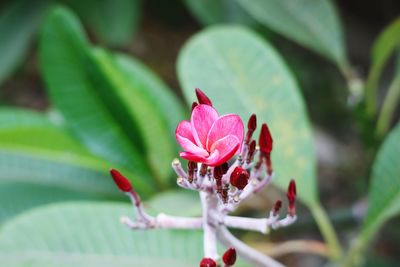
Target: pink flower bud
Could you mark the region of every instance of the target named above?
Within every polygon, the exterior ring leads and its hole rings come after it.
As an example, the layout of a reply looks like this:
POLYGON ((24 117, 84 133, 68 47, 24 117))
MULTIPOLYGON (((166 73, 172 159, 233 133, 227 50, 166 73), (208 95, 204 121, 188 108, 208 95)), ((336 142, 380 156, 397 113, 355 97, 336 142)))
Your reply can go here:
POLYGON ((111 168, 110 173, 115 183, 121 191, 125 192, 129 192, 132 191, 132 186, 129 180, 122 175, 121 173, 114 169, 112 169, 111 168))
POLYGON ((244 169, 241 167, 239 166, 235 168, 230 177, 230 184, 236 187, 240 190, 244 189, 248 183, 249 176, 248 172, 244 169))
POLYGON ((223 255, 222 259, 224 263, 228 266, 233 266, 235 264, 236 260, 236 252, 235 248, 229 248, 223 255))
POLYGON ((209 258, 203 258, 200 263, 200 267, 216 267, 217 265, 215 261, 213 259, 209 258))
POLYGON ((205 93, 198 88, 196 88, 195 91, 199 104, 203 104, 207 105, 212 106, 212 103, 210 99, 209 99, 205 93))
POLYGON ((267 124, 263 123, 262 126, 261 131, 259 137, 259 141, 260 151, 267 154, 271 153, 273 145, 273 140, 267 124))

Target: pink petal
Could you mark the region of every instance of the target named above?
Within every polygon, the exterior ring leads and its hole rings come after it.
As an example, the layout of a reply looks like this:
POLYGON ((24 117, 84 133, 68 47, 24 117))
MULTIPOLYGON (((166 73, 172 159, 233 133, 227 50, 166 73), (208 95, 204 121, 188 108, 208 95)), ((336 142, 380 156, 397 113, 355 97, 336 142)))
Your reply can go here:
POLYGON ((205 148, 206 144, 207 136, 213 124, 218 118, 218 114, 216 110, 212 107, 208 105, 200 104, 193 109, 191 117, 192 133, 195 141, 198 146, 205 148))
POLYGON ((204 157, 199 156, 195 154, 187 152, 181 152, 180 155, 181 157, 190 161, 204 163, 206 162, 206 158, 204 157))
POLYGON ((206 145, 206 149, 211 152, 211 146, 219 140, 229 135, 233 135, 239 140, 239 144, 242 144, 244 136, 244 128, 243 123, 241 119, 238 115, 232 114, 228 114, 220 117, 215 121, 210 130, 208 134, 206 145))
POLYGON ((196 145, 191 131, 191 124, 187 121, 184 121, 180 122, 177 128, 175 133, 176 137, 176 139, 181 146, 185 151, 193 154, 197 154, 199 156, 207 156, 210 154, 204 149, 196 145))
POLYGON ((190 122, 188 121, 181 121, 178 125, 175 131, 176 138, 178 135, 191 141, 194 143, 195 143, 195 141, 192 132, 192 127, 190 122))
POLYGON ((239 150, 241 143, 237 137, 233 135, 229 135, 215 142, 211 148, 211 153, 206 162, 205 163, 210 166, 216 166, 220 165, 224 163, 234 156, 235 154, 239 152, 239 150))
POLYGON ((207 157, 209 154, 206 150, 200 147, 199 147, 191 141, 189 139, 181 137, 182 136, 177 135, 176 138, 178 142, 185 151, 190 153, 195 154, 201 157, 207 157))

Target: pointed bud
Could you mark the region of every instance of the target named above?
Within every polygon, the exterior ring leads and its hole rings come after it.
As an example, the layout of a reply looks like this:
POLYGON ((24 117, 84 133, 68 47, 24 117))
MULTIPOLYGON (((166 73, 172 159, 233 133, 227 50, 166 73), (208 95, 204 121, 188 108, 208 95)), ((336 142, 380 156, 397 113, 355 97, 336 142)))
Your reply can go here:
POLYGON ((274 216, 278 215, 279 212, 282 206, 282 202, 281 200, 277 200, 275 203, 272 211, 274 216))
POLYGON ((122 175, 121 173, 114 169, 110 169, 110 173, 115 183, 121 191, 125 192, 129 192, 132 191, 132 186, 129 180, 122 175))
POLYGON ((296 189, 296 185, 294 179, 291 179, 291 180, 288 187, 287 196, 289 203, 288 211, 289 215, 294 216, 296 212, 295 204, 296 198, 296 193, 297 195, 296 189))
POLYGON ((195 171, 197 171, 197 163, 193 162, 194 161, 189 161, 188 164, 188 180, 191 184, 193 181, 195 171))
POLYGON ((206 164, 202 163, 200 168, 200 172, 199 172, 202 177, 203 177, 207 174, 208 166, 206 164))
POLYGON ((249 145, 249 148, 246 160, 246 163, 249 164, 253 160, 256 148, 256 141, 254 140, 252 140, 249 145))
POLYGON ((235 168, 230 177, 230 184, 236 187, 240 190, 244 189, 245 187, 248 183, 249 176, 248 172, 244 169, 241 167, 239 166, 235 168))
POLYGON ((256 114, 252 114, 249 119, 248 121, 247 128, 248 126, 248 131, 254 132, 257 126, 257 121, 256 114))
POLYGON ((215 179, 221 179, 224 174, 226 174, 229 168, 228 163, 226 162, 220 165, 215 167, 214 170, 213 174, 215 179))
POLYGON ((257 126, 257 122, 256 115, 254 114, 252 114, 249 119, 248 124, 247 123, 248 130, 246 134, 245 141, 246 144, 249 144, 252 138, 252 136, 257 126))
POLYGON ((259 141, 260 151, 267 154, 271 153, 273 145, 273 140, 270 132, 268 127, 266 123, 265 122, 262 126, 259 138, 259 141))
POLYGON ((193 112, 193 109, 199 104, 197 102, 193 102, 192 105, 191 109, 193 112))
POLYGON ((203 258, 200 263, 200 267, 216 267, 217 265, 215 261, 213 259, 209 258, 203 258))
POLYGON ((203 104, 207 105, 212 106, 212 103, 210 99, 209 99, 205 93, 198 88, 196 88, 195 91, 199 104, 203 104))
POLYGON ((233 266, 235 264, 236 260, 236 252, 235 248, 229 248, 224 254, 222 258, 223 262, 228 266, 233 266))

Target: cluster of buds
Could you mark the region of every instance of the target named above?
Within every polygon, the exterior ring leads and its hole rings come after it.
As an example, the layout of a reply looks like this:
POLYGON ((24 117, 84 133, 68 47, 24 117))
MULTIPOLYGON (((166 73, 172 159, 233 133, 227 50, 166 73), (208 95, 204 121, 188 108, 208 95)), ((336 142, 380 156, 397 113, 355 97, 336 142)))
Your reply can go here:
POLYGON ((144 210, 139 196, 134 190, 128 180, 115 170, 111 170, 111 174, 117 186, 129 196, 136 211, 136 217, 134 221, 126 217, 122 217, 122 223, 133 229, 165 228, 188 229, 202 229, 204 233, 204 257, 200 264, 201 267, 210 266, 216 266, 219 259, 217 251, 217 241, 229 248, 222 258, 225 266, 233 266, 236 260, 236 253, 251 262, 256 266, 282 266, 281 264, 249 247, 229 233, 228 228, 242 229, 260 232, 266 234, 271 230, 289 226, 297 220, 295 204, 296 198, 296 188, 294 180, 290 181, 287 193, 288 204, 287 215, 281 219, 279 214, 282 207, 282 201, 278 200, 265 218, 250 218, 228 215, 236 209, 241 202, 269 185, 274 175, 271 157, 273 146, 273 140, 269 129, 266 123, 262 124, 257 147, 257 142, 252 138, 257 126, 257 119, 255 114, 251 115, 247 124, 247 131, 245 135, 243 123, 239 116, 235 114, 219 115, 213 107, 210 99, 200 90, 196 89, 198 103, 194 102, 192 106, 192 113, 190 121, 181 121, 176 130, 176 138, 184 151, 180 153, 181 157, 188 160, 186 172, 178 159, 173 159, 172 166, 178 176, 177 183, 182 188, 199 192, 202 206, 202 216, 197 218, 178 217, 161 214, 155 217, 149 216, 144 210))
MULTIPOLYGON (((234 266, 234 265, 236 261, 236 249, 234 248, 228 248, 223 255, 222 260, 224 264, 224 267, 227 267, 234 266)), ((203 258, 200 263, 200 267, 216 267, 217 265, 217 264, 214 259, 208 258, 203 258)))

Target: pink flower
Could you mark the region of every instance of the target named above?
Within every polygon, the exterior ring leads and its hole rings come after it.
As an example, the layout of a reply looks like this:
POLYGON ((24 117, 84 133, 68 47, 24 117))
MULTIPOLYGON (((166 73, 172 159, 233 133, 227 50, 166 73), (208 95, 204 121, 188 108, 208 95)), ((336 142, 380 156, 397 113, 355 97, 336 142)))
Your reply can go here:
POLYGON ((210 166, 216 166, 221 165, 240 152, 241 146, 244 136, 244 130, 243 123, 239 116, 235 114, 230 114, 219 116, 216 110, 211 105, 200 104, 193 109, 190 121, 181 121, 177 127, 176 132, 176 138, 178 142, 184 150, 179 156, 191 161, 203 163, 210 166))

